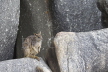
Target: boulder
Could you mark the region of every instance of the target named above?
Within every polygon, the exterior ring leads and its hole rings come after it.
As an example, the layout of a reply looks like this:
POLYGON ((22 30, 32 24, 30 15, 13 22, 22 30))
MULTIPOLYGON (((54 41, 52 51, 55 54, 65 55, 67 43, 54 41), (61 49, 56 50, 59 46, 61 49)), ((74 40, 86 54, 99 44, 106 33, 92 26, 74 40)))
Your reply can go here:
POLYGON ((10 59, 12 59, 14 54, 13 55, 15 43, 17 35, 18 27, 19 23, 19 19, 20 7, 20 0, 0 0, 0 61, 10 59))
POLYGON ((103 28, 101 24, 101 12, 98 10, 97 5, 97 0, 50 0, 50 5, 49 5, 51 13, 52 20, 53 24, 52 26, 53 30, 53 34, 56 35, 56 33, 60 32, 61 31, 68 31, 77 32, 81 32, 85 31, 83 32, 89 31, 101 29, 103 28))
POLYGON ((36 60, 37 59, 25 58, 20 58, 22 59, 17 59, 2 61, 0 63, 0 72, 52 72, 50 69, 43 60, 42 57, 40 61, 36 60))
POLYGON ((41 31, 42 36, 43 38, 41 51, 38 55, 42 57, 44 59, 45 57, 44 56, 47 48, 49 48, 51 37, 51 24, 50 17, 48 11, 47 5, 48 5, 46 1, 47 0, 21 0, 20 5, 20 9, 21 7, 20 12, 20 18, 19 29, 17 38, 16 47, 16 58, 20 58, 23 57, 22 44, 22 43, 26 37, 30 36, 28 35, 33 35, 35 33, 39 33, 41 31))
POLYGON ((95 31, 85 32, 61 32, 57 33, 56 37, 54 39, 55 50, 57 58, 58 64, 60 68, 60 71, 63 72, 107 72, 108 70, 108 28, 104 29, 98 30, 95 31))

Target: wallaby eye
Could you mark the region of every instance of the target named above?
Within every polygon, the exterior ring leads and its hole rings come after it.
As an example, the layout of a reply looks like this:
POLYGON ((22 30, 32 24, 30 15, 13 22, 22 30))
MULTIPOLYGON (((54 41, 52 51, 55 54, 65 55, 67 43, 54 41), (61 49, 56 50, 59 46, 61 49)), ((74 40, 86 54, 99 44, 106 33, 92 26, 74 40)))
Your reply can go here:
POLYGON ((39 36, 36 37, 41 38, 39 36))

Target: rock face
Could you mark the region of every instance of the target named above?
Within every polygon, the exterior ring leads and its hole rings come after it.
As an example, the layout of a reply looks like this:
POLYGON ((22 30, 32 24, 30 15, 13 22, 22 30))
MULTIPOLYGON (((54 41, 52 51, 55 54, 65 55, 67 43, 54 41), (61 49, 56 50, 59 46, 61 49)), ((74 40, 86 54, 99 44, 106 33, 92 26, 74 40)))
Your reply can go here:
POLYGON ((41 51, 41 53, 39 53, 39 57, 40 56, 44 58, 45 52, 48 47, 49 49, 48 45, 49 46, 51 38, 51 21, 50 21, 47 7, 47 3, 46 0, 21 0, 20 4, 21 3, 20 7, 21 5, 20 9, 21 7, 20 12, 20 21, 18 35, 16 46, 16 50, 17 54, 16 57, 18 58, 23 57, 22 47, 22 43, 24 39, 25 38, 29 36, 29 35, 33 35, 35 33, 39 33, 41 31, 43 39, 41 51))
POLYGON ((23 59, 15 59, 11 60, 3 61, 0 62, 0 72, 39 72, 35 69, 38 67, 38 68, 44 70, 42 72, 52 72, 42 59, 39 61, 38 61, 35 59, 25 58, 21 58, 23 59), (46 70, 47 71, 45 71, 45 70, 46 70))
POLYGON ((62 31, 70 31, 79 32, 86 31, 97 30, 102 28, 101 23, 101 18, 100 20, 101 14, 101 13, 98 9, 96 4, 98 3, 96 1, 98 0, 49 0, 51 1, 50 3, 50 7, 49 5, 51 12, 52 19, 53 23, 53 27, 52 25, 54 31, 54 35, 59 32, 62 31))
POLYGON ((107 28, 108 28, 108 6, 107 8, 108 4, 108 0, 97 0, 97 5, 99 9, 102 13, 101 17, 102 25, 107 28))
POLYGON ((20 5, 20 0, 0 0, 0 61, 9 59, 13 58, 13 54, 15 42, 17 34, 18 27, 19 23, 19 15, 20 9, 19 11, 20 5))
POLYGON ((55 49, 58 61, 58 62, 60 69, 61 72, 107 72, 108 70, 108 29, 103 29, 101 30, 94 31, 88 32, 81 32, 77 33, 73 32, 61 32, 57 34, 54 40, 55 47, 56 47, 55 49))

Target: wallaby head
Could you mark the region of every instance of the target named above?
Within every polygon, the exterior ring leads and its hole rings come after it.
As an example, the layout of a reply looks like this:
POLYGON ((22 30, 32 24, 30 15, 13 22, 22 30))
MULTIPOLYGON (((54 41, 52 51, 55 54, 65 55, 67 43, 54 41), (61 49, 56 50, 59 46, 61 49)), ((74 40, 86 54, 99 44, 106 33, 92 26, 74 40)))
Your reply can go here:
POLYGON ((41 41, 42 39, 41 30, 38 34, 34 33, 35 36, 37 41, 41 41))

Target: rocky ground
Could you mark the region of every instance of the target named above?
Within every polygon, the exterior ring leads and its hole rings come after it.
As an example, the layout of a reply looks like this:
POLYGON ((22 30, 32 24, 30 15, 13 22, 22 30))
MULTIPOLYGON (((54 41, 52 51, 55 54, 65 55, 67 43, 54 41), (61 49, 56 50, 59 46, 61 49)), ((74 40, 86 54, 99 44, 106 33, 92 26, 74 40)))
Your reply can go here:
POLYGON ((108 2, 107 0, 0 0, 0 72, 107 72, 108 70, 108 55, 107 57, 108 51, 108 12, 107 8, 108 2), (40 32, 41 31, 42 32, 43 40, 41 51, 38 55, 41 59, 40 61, 36 60, 37 59, 26 58, 22 58, 23 56, 22 45, 23 39, 32 34, 40 32))

